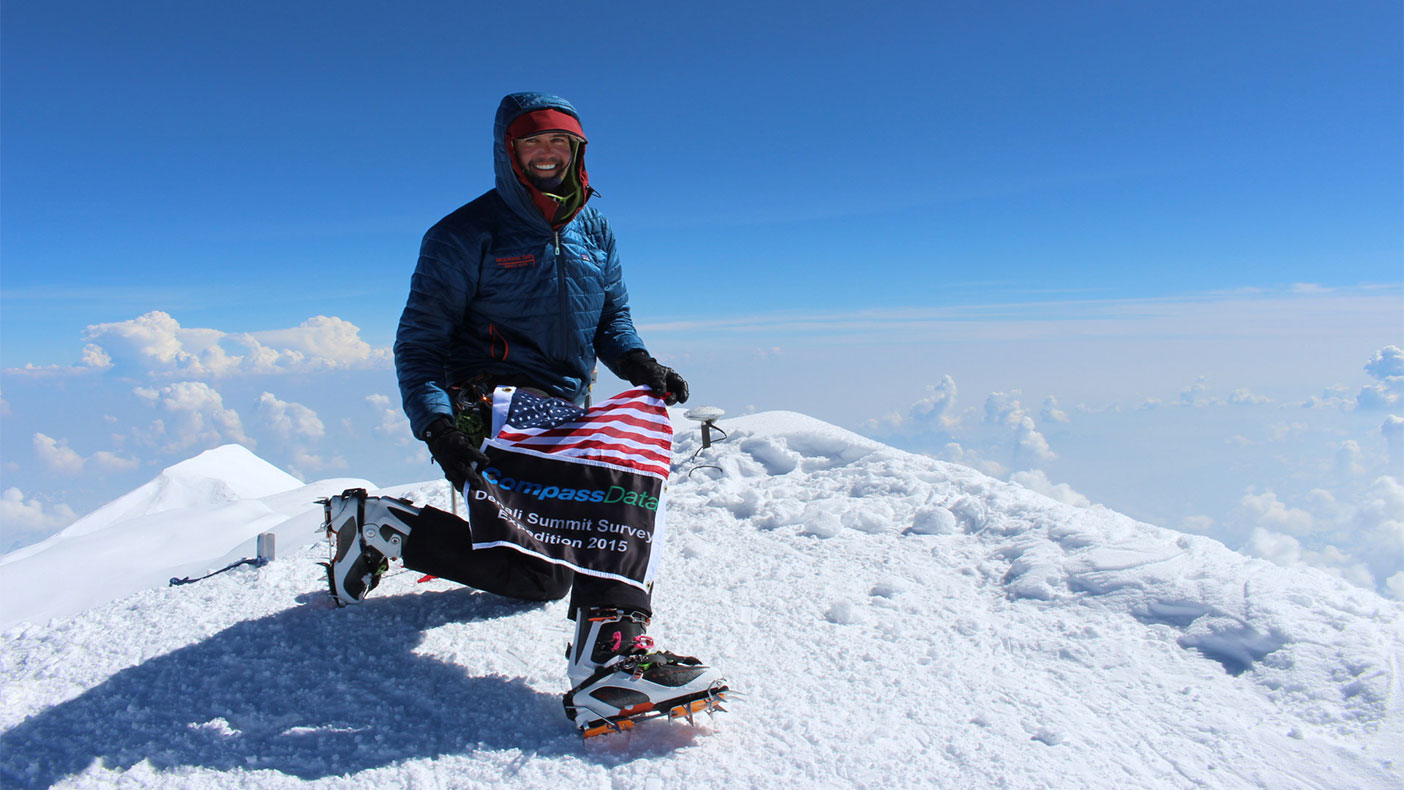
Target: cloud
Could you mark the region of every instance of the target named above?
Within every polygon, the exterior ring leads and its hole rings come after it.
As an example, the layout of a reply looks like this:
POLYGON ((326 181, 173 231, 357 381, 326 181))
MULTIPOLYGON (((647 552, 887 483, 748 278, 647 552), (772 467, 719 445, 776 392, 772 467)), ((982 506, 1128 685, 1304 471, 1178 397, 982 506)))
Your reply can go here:
POLYGON ((1398 600, 1404 600, 1404 571, 1400 571, 1387 579, 1384 585, 1384 594, 1398 600))
POLYGON ((73 370, 113 371, 127 376, 174 376, 204 378, 246 374, 259 374, 372 368, 389 363, 391 350, 373 347, 360 338, 357 326, 337 317, 313 316, 295 328, 231 334, 216 329, 183 327, 169 313, 152 311, 130 320, 88 326, 82 366, 73 370))
POLYGON ((75 475, 81 473, 85 462, 81 455, 69 448, 66 440, 57 440, 42 433, 35 433, 33 437, 33 445, 35 454, 44 465, 51 470, 62 474, 75 475))
POLYGON ((0 524, 4 525, 5 534, 3 551, 8 551, 21 545, 33 542, 75 521, 77 516, 71 508, 64 504, 47 507, 42 501, 26 497, 19 488, 9 487, 0 496, 0 524))
POLYGON ((966 448, 957 442, 947 442, 936 455, 939 459, 970 467, 992 477, 999 478, 1005 478, 1009 473, 1008 468, 996 461, 984 458, 975 450, 966 448))
POLYGON ((993 425, 1001 425, 1012 428, 1017 427, 1025 416, 1025 412, 1019 399, 1022 394, 1020 390, 1015 389, 1010 392, 992 392, 987 396, 984 407, 985 411, 985 423, 993 425))
POLYGON ((1043 470, 1028 470, 1013 473, 1010 477, 1010 481, 1063 503, 1079 507, 1088 507, 1091 503, 1087 497, 1079 493, 1066 484, 1053 484, 1043 470))
POLYGON ((1186 407, 1203 407, 1225 403, 1221 398, 1208 395, 1207 377, 1199 376, 1195 383, 1181 390, 1178 397, 1178 405, 1186 407))
POLYGON ((1202 514, 1197 514, 1184 517, 1181 521, 1180 526, 1180 531, 1196 534, 1210 534, 1216 524, 1216 520, 1210 516, 1202 514))
POLYGON ((1379 350, 1364 366, 1365 372, 1372 378, 1376 379, 1377 383, 1364 385, 1356 397, 1356 407, 1362 409, 1388 409, 1393 408, 1404 402, 1404 350, 1397 346, 1391 345, 1379 350))
POLYGON ((1013 466, 1019 469, 1032 469, 1057 458, 1046 439, 1037 429, 1035 421, 1026 413, 1020 399, 1021 393, 1018 389, 1007 392, 993 392, 987 398, 985 404, 985 424, 1007 427, 1013 434, 1014 445, 1013 466))
POLYGON ((103 471, 120 472, 137 469, 141 463, 138 459, 120 457, 108 451, 97 451, 89 458, 89 463, 103 471))
POLYGON ((1038 431, 1032 418, 1024 416, 1016 429, 1016 442, 1015 463, 1020 466, 1035 467, 1039 465, 1056 459, 1056 455, 1052 450, 1045 437, 1038 431))
POLYGON ((1396 415, 1388 415, 1380 428, 1380 432, 1384 436, 1388 449, 1391 463, 1397 468, 1404 459, 1404 418, 1396 415))
POLYGON ((86 470, 102 472, 120 472, 133 470, 139 467, 140 463, 137 459, 123 458, 107 451, 98 451, 89 458, 85 458, 69 447, 66 439, 55 439, 42 433, 35 433, 32 440, 35 454, 44 466, 53 471, 63 474, 76 475, 86 470))
POLYGON ((1404 399, 1404 378, 1396 378, 1388 381, 1363 386, 1356 397, 1355 404, 1357 408, 1364 410, 1380 410, 1391 409, 1399 406, 1404 399))
POLYGON ((641 324, 639 328, 645 335, 726 336, 776 338, 793 337, 867 339, 888 343, 937 338, 949 343, 1046 341, 1052 337, 1082 340, 1118 340, 1157 341, 1170 338, 1222 342, 1226 339, 1320 335, 1321 328, 1337 333, 1365 324, 1395 326, 1398 319, 1398 285, 1327 290, 1319 287, 1273 290, 1243 289, 1154 298, 962 304, 935 307, 873 308, 826 312, 777 311, 722 315, 704 319, 682 319, 641 324))
POLYGON ((359 329, 354 324, 339 318, 318 315, 306 320, 298 328, 255 332, 246 336, 259 343, 264 350, 274 350, 296 362, 301 369, 363 368, 389 362, 392 358, 390 349, 375 349, 359 337, 359 329))
POLYGON ((1349 388, 1342 385, 1336 385, 1325 388, 1320 396, 1312 396, 1302 403, 1302 407, 1310 409, 1321 408, 1332 408, 1347 409, 1355 406, 1355 400, 1348 395, 1349 388))
POLYGON ((1060 409, 1057 399, 1053 396, 1049 396, 1044 400, 1040 414, 1040 419, 1047 423, 1058 423, 1065 424, 1070 422, 1069 418, 1065 411, 1060 409))
POLYGON ((947 373, 937 385, 927 385, 927 395, 900 412, 894 412, 883 418, 868 421, 869 429, 892 431, 936 430, 947 431, 955 427, 959 421, 955 413, 957 387, 952 377, 947 373))
POLYGON ((1404 486, 1398 477, 1382 476, 1375 479, 1358 505, 1354 507, 1343 529, 1354 535, 1362 548, 1360 552, 1376 577, 1383 583, 1400 571, 1404 571, 1404 486))
POLYGON ((138 398, 169 413, 172 421, 156 420, 148 431, 138 437, 150 444, 164 441, 166 451, 180 450, 196 444, 211 444, 233 442, 253 447, 256 443, 244 433, 240 417, 234 410, 225 408, 220 394, 202 381, 182 381, 156 389, 137 387, 133 391, 138 398))
POLYGON ((1261 528, 1255 528, 1244 548, 1246 553, 1265 559, 1284 567, 1310 566, 1325 570, 1355 585, 1370 588, 1376 587, 1374 578, 1366 564, 1329 545, 1320 550, 1307 549, 1297 538, 1261 528))
POLYGON ((373 394, 365 397, 366 402, 370 404, 378 416, 378 422, 372 431, 393 440, 398 444, 410 444, 412 440, 412 433, 409 421, 400 407, 387 396, 382 394, 373 394))
POLYGON ((1351 582, 1396 597, 1404 597, 1396 581, 1404 570, 1404 484, 1393 476, 1380 476, 1373 481, 1356 502, 1340 502, 1329 491, 1314 489, 1305 496, 1305 509, 1286 505, 1271 491, 1245 495, 1233 515, 1249 532, 1243 547, 1245 551, 1285 566, 1306 565, 1322 568, 1351 582))
POLYGON ((256 405, 256 412, 266 426, 282 439, 320 439, 325 433, 325 426, 313 410, 301 404, 279 400, 272 393, 264 392, 259 398, 256 405))
MULTIPOLYGON (((964 422, 956 409, 957 387, 951 375, 945 375, 939 384, 927 386, 928 395, 900 412, 894 412, 881 419, 867 421, 868 428, 881 435, 935 447, 937 442, 946 444, 938 457, 973 467, 993 476, 1004 477, 1010 469, 1033 469, 1056 458, 1047 441, 1019 399, 1022 393, 1018 390, 991 393, 986 399, 984 419, 978 423, 964 422)), ((1067 421, 1067 415, 1059 409, 1054 398, 1044 400, 1043 411, 1055 420, 1067 421)))
POLYGON ((1228 403, 1236 405, 1263 405, 1271 403, 1271 399, 1263 396, 1259 396, 1254 394, 1246 388, 1240 388, 1235 390, 1229 395, 1228 403))
POLYGON ((308 451, 302 447, 294 450, 289 460, 288 470, 294 475, 305 481, 313 476, 308 473, 332 470, 345 470, 350 466, 343 456, 334 456, 328 459, 319 454, 308 451))
POLYGON ((1392 378, 1404 377, 1404 350, 1397 346, 1391 345, 1379 350, 1366 364, 1364 368, 1368 375, 1378 380, 1386 381, 1392 378))
POLYGON ((1337 445, 1335 462, 1336 470, 1340 473, 1351 477, 1363 475, 1367 472, 1363 462, 1363 453, 1358 442, 1354 440, 1347 440, 1337 445))
POLYGON ((1300 295, 1321 295, 1333 293, 1334 289, 1314 283, 1293 283, 1290 289, 1292 293, 1300 295))
POLYGON ((84 347, 81 357, 82 366, 98 370, 105 370, 111 368, 114 364, 109 354, 100 347, 94 344, 89 344, 84 347))
POLYGON ((1270 490, 1260 494, 1247 493, 1241 498, 1236 514, 1240 521, 1245 522, 1255 528, 1262 528, 1297 536, 1304 536, 1312 533, 1314 524, 1312 515, 1303 510, 1290 507, 1278 500, 1277 495, 1270 490))
POLYGON ((1284 442, 1294 436, 1305 433, 1309 428, 1308 424, 1298 421, 1288 422, 1278 422, 1268 425, 1266 441, 1275 443, 1284 442))

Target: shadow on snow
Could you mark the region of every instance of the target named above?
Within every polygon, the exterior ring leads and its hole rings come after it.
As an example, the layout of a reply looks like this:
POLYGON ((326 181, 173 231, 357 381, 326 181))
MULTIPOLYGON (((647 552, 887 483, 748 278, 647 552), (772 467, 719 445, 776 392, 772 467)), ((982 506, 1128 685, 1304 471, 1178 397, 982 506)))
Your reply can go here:
MULTIPOLYGON (((273 770, 307 779, 355 773, 412 759, 503 748, 548 755, 573 754, 586 761, 618 764, 646 755, 585 746, 564 717, 559 694, 539 693, 519 678, 467 676, 462 668, 413 653, 425 630, 447 624, 507 617, 535 606, 465 589, 377 598, 345 611, 306 605, 235 625, 203 641, 124 670, 84 694, 35 715, 0 736, 0 777, 6 787, 46 787, 101 760, 106 767, 126 769, 146 759, 158 770, 190 765, 218 770, 273 770)), ((635 744, 653 752, 667 752, 691 739, 668 738, 635 744)))

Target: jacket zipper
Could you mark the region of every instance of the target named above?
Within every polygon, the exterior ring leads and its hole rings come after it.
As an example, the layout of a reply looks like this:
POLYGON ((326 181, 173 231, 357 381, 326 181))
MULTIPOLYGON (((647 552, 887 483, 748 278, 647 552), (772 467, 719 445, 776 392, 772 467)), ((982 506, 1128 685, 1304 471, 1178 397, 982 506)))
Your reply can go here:
POLYGON ((569 347, 567 310, 568 306, 566 267, 566 261, 562 249, 559 229, 554 229, 556 258, 558 273, 558 303, 559 307, 558 322, 559 330, 558 335, 560 362, 567 362, 566 354, 569 347))

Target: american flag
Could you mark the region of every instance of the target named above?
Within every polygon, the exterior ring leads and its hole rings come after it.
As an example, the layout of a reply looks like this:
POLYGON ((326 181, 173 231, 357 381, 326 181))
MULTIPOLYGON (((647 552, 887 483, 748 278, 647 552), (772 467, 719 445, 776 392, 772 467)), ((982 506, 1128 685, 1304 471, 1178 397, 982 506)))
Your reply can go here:
POLYGON ((673 434, 670 420, 661 398, 646 387, 623 392, 585 410, 559 399, 544 397, 519 389, 499 388, 495 394, 495 412, 505 405, 506 418, 495 438, 495 443, 535 452, 623 467, 666 479, 669 473, 673 434), (511 398, 507 404, 500 403, 503 398, 511 398))

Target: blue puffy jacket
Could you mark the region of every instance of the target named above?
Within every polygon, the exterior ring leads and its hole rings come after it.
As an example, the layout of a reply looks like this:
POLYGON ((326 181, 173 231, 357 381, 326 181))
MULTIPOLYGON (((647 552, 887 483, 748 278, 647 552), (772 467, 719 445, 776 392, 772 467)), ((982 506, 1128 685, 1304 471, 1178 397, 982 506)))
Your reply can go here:
MULTIPOLYGON (((605 217, 586 204, 570 220, 553 228, 533 201, 532 191, 517 178, 507 147, 507 129, 518 116, 539 109, 556 109, 578 119, 578 114, 565 99, 540 93, 511 94, 500 104, 494 127, 495 188, 439 221, 425 235, 394 345, 395 363, 405 411, 417 437, 439 416, 453 414, 447 387, 483 373, 517 384, 529 383, 557 397, 584 403, 596 357, 610 366, 630 350, 645 348, 632 323, 613 234, 605 217)), ((583 163, 585 144, 581 143, 572 166, 589 194, 583 163)))

